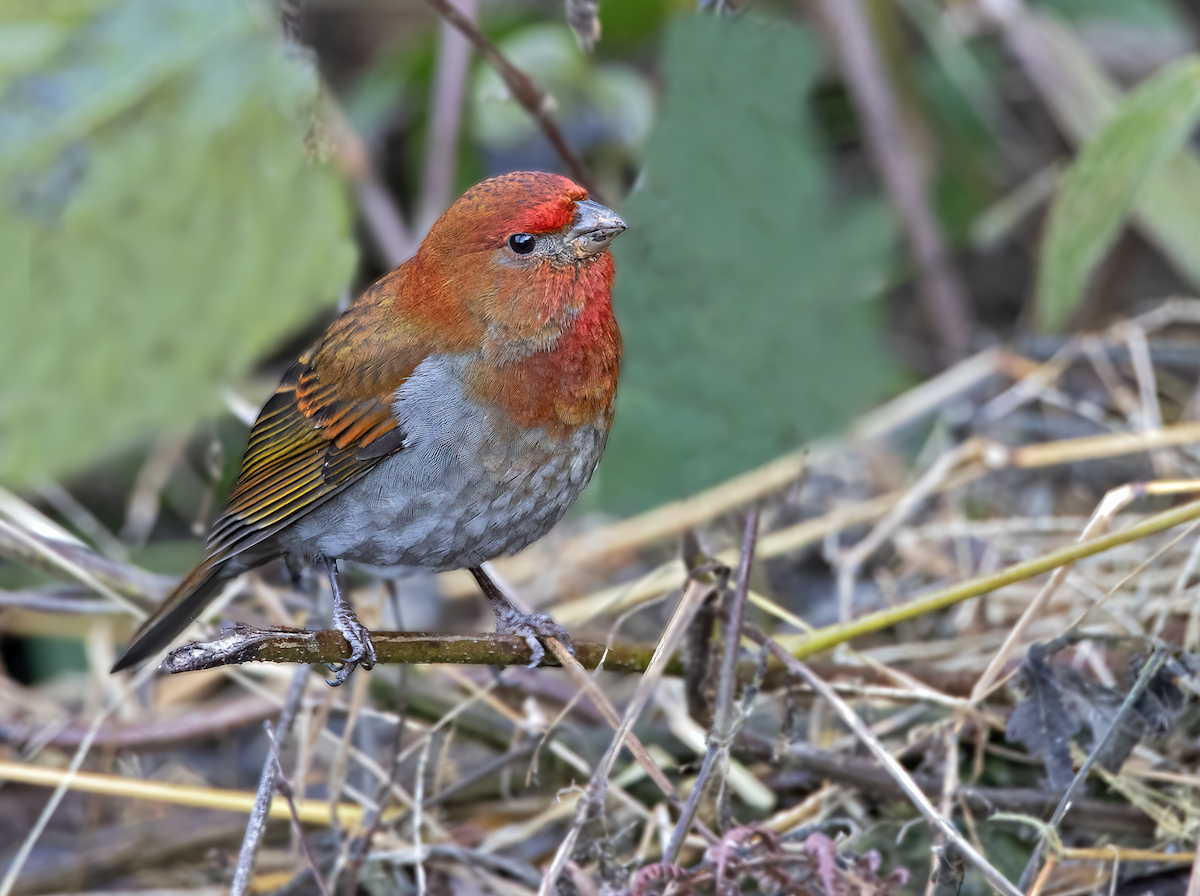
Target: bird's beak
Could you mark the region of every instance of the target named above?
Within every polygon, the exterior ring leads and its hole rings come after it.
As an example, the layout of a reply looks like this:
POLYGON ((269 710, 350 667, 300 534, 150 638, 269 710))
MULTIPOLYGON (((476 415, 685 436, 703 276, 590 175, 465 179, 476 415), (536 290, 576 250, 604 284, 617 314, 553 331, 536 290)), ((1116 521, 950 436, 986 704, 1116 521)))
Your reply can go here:
POLYGON ((614 211, 592 200, 576 201, 576 214, 571 228, 565 236, 565 242, 577 259, 593 257, 607 249, 612 241, 626 229, 627 225, 614 211))

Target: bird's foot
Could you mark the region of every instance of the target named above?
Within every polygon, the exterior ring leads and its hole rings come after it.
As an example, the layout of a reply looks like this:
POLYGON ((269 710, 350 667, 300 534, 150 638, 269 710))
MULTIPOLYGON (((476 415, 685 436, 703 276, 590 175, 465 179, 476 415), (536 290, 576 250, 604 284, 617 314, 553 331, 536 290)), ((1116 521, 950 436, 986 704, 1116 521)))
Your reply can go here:
POLYGON ((514 607, 496 611, 497 622, 496 633, 517 635, 525 640, 531 650, 531 661, 527 667, 532 669, 540 665, 545 657, 544 639, 553 638, 561 642, 572 656, 576 655, 569 634, 565 628, 553 621, 550 616, 540 613, 522 613, 514 607))
POLYGON ((368 671, 376 665, 377 657, 367 628, 358 618, 349 604, 339 603, 335 608, 333 621, 335 627, 342 635, 350 646, 350 656, 342 663, 329 665, 330 671, 334 673, 334 678, 326 682, 331 686, 339 686, 346 681, 357 666, 361 665, 363 669, 368 671))

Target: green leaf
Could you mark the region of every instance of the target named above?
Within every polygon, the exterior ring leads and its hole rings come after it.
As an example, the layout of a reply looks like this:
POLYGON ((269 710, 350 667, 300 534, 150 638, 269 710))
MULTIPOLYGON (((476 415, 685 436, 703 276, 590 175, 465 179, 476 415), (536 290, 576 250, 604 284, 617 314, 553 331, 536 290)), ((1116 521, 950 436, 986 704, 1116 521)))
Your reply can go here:
POLYGON ((601 497, 611 508, 630 509, 696 491, 838 427, 880 395, 891 371, 881 344, 875 297, 884 285, 893 254, 894 229, 884 204, 840 194, 818 143, 806 104, 822 63, 817 43, 807 32, 788 24, 688 15, 672 22, 665 49, 666 91, 661 122, 651 138, 642 182, 621 210, 630 228, 614 245, 618 269, 614 301, 626 342, 615 426, 601 470, 601 497))
POLYGON ((1182 148, 1200 116, 1200 61, 1193 57, 1173 64, 1142 84, 1121 103, 1115 114, 1085 146, 1064 175, 1049 214, 1037 277, 1037 309, 1040 326, 1047 331, 1060 330, 1082 297, 1089 274, 1113 244, 1145 184, 1182 148))
POLYGON ((99 0, 95 2, 27 4, 23 15, 0 19, 0 49, 14 45, 19 34, 42 34, 37 52, 7 55, 0 84, 0 351, 7 372, 0 380, 0 478, 17 483, 70 470, 163 428, 180 426, 219 407, 220 388, 244 374, 256 359, 303 326, 319 307, 333 302, 350 277, 354 256, 346 198, 338 175, 303 152, 319 85, 310 61, 282 45, 269 4, 245 0, 99 0))

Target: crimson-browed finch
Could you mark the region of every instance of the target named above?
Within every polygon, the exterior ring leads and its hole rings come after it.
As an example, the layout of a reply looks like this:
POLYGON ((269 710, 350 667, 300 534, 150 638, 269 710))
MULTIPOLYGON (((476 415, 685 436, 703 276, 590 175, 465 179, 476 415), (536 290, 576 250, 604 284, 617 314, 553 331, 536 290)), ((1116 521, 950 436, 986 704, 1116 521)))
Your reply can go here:
POLYGON ((234 576, 281 556, 294 572, 307 564, 327 570, 334 597, 334 621, 352 649, 336 680, 340 683, 357 664, 370 669, 376 658, 366 630, 339 589, 336 563, 341 559, 372 565, 471 570, 493 607, 499 631, 525 636, 537 662, 545 653, 537 637, 566 637, 547 616, 519 612, 480 568, 489 559, 521 550, 557 524, 586 486, 602 454, 613 417, 621 344, 609 297, 615 269, 608 245, 626 228, 622 219, 565 177, 541 173, 514 173, 484 181, 467 192, 433 226, 414 257, 367 289, 289 370, 258 416, 226 508, 210 531, 204 558, 134 636, 113 671, 138 663, 168 645, 234 576))

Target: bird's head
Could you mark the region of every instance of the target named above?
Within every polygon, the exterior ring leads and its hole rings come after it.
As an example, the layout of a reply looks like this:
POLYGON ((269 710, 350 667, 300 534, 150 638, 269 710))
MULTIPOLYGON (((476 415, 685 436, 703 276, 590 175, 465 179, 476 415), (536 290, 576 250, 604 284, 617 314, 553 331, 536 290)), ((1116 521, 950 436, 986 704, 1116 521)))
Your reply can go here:
POLYGON ((486 180, 467 191, 433 226, 413 261, 413 272, 423 283, 425 296, 435 294, 443 323, 478 332, 490 341, 512 342, 514 351, 546 349, 592 305, 607 309, 614 270, 609 245, 627 226, 616 213, 588 197, 587 191, 565 177, 539 172, 517 172, 486 180))
POLYGON ((461 258, 484 254, 496 265, 524 272, 545 264, 582 265, 602 254, 627 225, 616 213, 588 197, 587 191, 565 177, 539 172, 518 172, 487 179, 466 192, 432 227, 421 250, 461 258))

